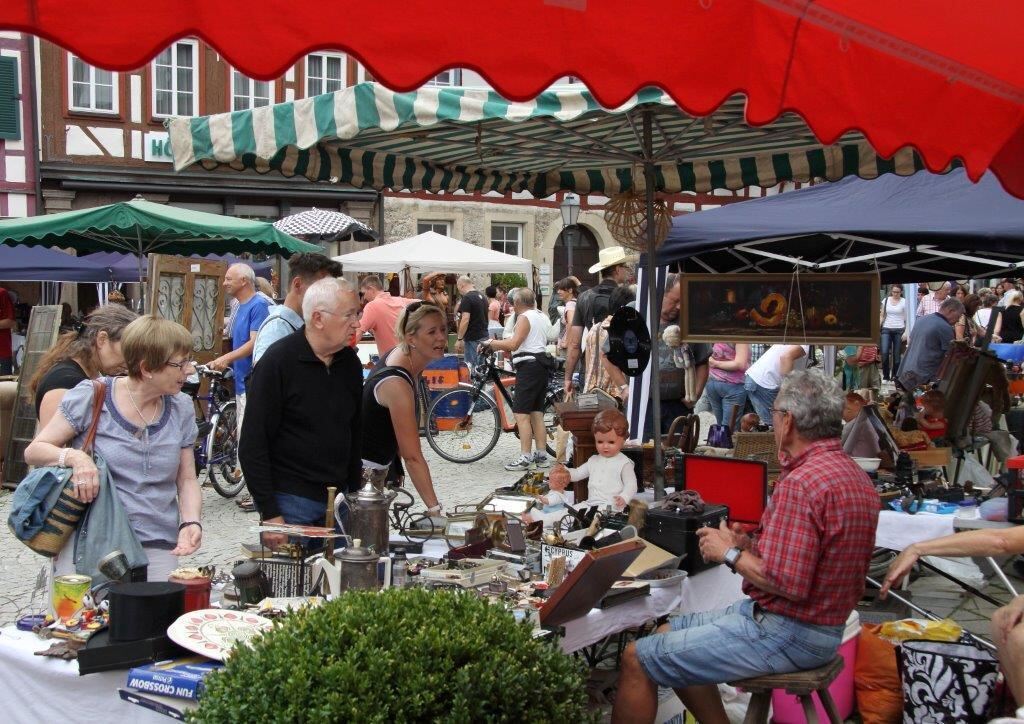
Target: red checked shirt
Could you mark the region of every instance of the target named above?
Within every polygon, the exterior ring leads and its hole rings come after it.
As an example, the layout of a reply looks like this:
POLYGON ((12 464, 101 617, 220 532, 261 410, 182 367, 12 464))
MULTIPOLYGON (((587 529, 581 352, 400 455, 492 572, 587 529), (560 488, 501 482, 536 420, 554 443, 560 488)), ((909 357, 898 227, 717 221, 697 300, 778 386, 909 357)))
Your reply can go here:
POLYGON ((745 580, 742 590, 767 611, 817 625, 842 625, 862 595, 873 547, 881 500, 866 474, 842 449, 838 439, 814 441, 801 455, 787 463, 755 533, 751 551, 764 561, 764 573, 773 587, 785 592, 785 596, 766 593, 745 580))

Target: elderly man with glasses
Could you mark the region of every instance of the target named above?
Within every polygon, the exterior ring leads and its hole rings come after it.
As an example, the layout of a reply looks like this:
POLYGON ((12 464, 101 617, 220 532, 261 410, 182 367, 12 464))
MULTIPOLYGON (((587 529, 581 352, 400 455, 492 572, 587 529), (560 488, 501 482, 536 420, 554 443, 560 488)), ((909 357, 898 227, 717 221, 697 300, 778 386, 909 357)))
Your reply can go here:
MULTIPOLYGON (((251 378, 252 396, 238 451, 253 499, 264 523, 323 525, 328 486, 336 486, 339 493, 355 491, 361 476, 361 440, 362 368, 356 352, 347 344, 359 326, 360 310, 357 294, 347 280, 328 277, 311 284, 301 302, 305 326, 272 345, 262 357, 251 378)), ((272 548, 285 543, 285 535, 264 533, 264 544, 272 548)))
POLYGON ((793 372, 783 382, 770 412, 783 472, 757 528, 751 535, 725 525, 699 530, 701 554, 707 561, 722 562, 742 578, 745 598, 722 610, 682 615, 659 628, 656 634, 631 643, 625 651, 612 722, 649 722, 655 719, 658 686, 674 688, 686 707, 703 724, 728 721, 716 686, 720 683, 774 673, 779 674, 818 668, 835 658, 847 618, 861 597, 874 543, 880 500, 867 476, 841 448, 839 438, 844 399, 836 382, 816 370, 793 372))

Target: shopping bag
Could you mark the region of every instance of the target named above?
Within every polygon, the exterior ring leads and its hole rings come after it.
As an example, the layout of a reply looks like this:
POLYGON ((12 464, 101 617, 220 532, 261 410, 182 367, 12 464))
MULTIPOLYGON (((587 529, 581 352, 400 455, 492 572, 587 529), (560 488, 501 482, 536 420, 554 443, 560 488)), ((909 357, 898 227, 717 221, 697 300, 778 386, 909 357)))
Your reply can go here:
POLYGON ((982 724, 988 720, 987 714, 999 673, 998 662, 991 653, 969 644, 916 640, 905 641, 899 648, 897 659, 900 670, 904 697, 903 724, 982 724))

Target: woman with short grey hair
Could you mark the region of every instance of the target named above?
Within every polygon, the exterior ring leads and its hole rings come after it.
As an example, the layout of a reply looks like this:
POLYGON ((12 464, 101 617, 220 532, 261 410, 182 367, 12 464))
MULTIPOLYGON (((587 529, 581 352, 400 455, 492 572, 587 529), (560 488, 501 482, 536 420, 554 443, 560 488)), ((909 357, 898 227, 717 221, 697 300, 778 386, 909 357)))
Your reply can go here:
POLYGON ((794 372, 784 378, 774 404, 773 413, 785 413, 792 416, 795 427, 802 437, 809 441, 839 437, 842 429, 842 415, 845 403, 843 392, 834 378, 828 377, 817 369, 794 372))

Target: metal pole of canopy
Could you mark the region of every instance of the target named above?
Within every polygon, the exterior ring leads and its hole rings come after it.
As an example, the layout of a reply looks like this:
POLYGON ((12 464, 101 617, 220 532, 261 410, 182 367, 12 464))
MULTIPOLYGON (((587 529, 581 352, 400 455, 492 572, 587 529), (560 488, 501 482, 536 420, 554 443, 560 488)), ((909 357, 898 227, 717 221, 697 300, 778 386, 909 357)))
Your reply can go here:
POLYGON ((659 319, 656 277, 656 230, 654 221, 655 167, 653 156, 652 114, 649 110, 642 113, 643 167, 645 184, 647 261, 645 273, 647 277, 648 305, 648 317, 651 321, 652 352, 650 363, 650 396, 652 408, 654 478, 653 483, 655 499, 659 500, 665 497, 665 482, 663 468, 661 426, 658 324, 659 319))

